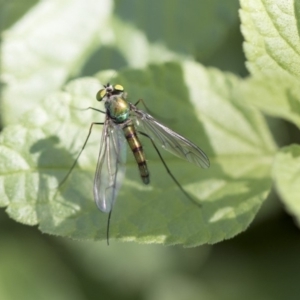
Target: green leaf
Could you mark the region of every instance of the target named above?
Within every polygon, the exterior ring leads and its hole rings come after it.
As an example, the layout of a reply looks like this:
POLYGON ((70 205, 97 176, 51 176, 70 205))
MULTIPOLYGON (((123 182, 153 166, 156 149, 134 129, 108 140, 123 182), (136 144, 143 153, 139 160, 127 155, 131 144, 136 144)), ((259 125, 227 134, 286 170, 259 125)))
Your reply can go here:
POLYGON ((274 74, 284 78, 299 78, 300 74, 300 60, 299 25, 298 20, 300 3, 298 0, 294 1, 268 0, 240 0, 241 6, 240 14, 242 22, 242 32, 245 39, 244 48, 248 62, 247 66, 252 75, 260 75, 273 76, 274 74))
POLYGON ((238 0, 227 0, 226 2, 217 0, 203 1, 193 1, 186 5, 186 2, 181 0, 171 0, 156 2, 151 2, 134 0, 124 1, 116 0, 115 13, 126 24, 131 23, 134 27, 143 31, 151 44, 160 44, 173 51, 185 55, 197 54, 198 59, 203 60, 208 58, 223 44, 227 37, 229 31, 238 21, 238 17, 237 13, 239 5, 238 0))
POLYGON ((300 129, 300 101, 299 97, 300 93, 300 88, 297 80, 291 79, 282 80, 282 79, 275 76, 273 78, 263 79, 251 78, 245 81, 241 84, 240 95, 241 99, 244 95, 248 95, 243 100, 252 105, 253 105, 264 112, 274 117, 278 117, 294 123, 300 129))
POLYGON ((20 115, 24 112, 32 108, 48 94, 58 89, 71 77, 78 72, 87 58, 99 45, 99 35, 107 30, 109 19, 112 13, 112 1, 108 0, 101 1, 101 5, 92 0, 85 1, 84 5, 79 1, 66 0, 53 2, 41 1, 36 5, 18 22, 3 34, 2 63, 2 80, 6 85, 3 94, 2 114, 4 124, 17 122, 20 115))
POLYGON ((4 124, 11 124, 17 122, 22 113, 31 109, 47 95, 60 89, 70 78, 87 76, 92 76, 101 69, 118 69, 127 66, 139 68, 147 66, 151 62, 163 62, 195 56, 199 59, 208 58, 224 43, 232 26, 237 23, 237 12, 238 0, 227 1, 226 5, 217 0, 213 1, 196 2, 192 5, 187 7, 185 3, 178 0, 172 1, 171 10, 169 5, 158 3, 137 2, 127 3, 117 2, 115 9, 113 0, 93 1, 95 0, 79 1, 66 0, 64 1, 52 1, 51 5, 46 1, 41 1, 36 5, 20 20, 3 34, 2 69, 1 79, 6 85, 3 94, 3 102, 1 108, 4 124), (136 11, 137 18, 128 21, 128 14, 132 11, 136 11), (141 29, 141 23, 137 20, 142 17, 143 22, 147 17, 147 26, 141 29), (161 21, 165 30, 155 30, 161 21), (191 23, 191 12, 197 18, 191 23), (149 9, 153 10, 154 17, 149 13, 149 9), (149 30, 150 26, 154 31, 149 30), (157 35, 153 36, 156 31, 157 35))
POLYGON ((1 0, 0 3, 1 10, 0 13, 0 31, 9 27, 14 23, 34 5, 39 0, 23 0, 25 1, 12 0, 8 2, 4 0, 1 0))
POLYGON ((273 167, 272 174, 275 184, 276 189, 285 205, 287 210, 296 217, 298 224, 300 223, 300 206, 299 202, 300 188, 300 179, 299 175, 300 169, 300 145, 291 145, 283 148, 276 154, 273 167))
MULTIPOLYGON (((293 1, 253 0, 255 1, 243 0, 241 2, 242 8, 240 12, 242 23, 242 31, 246 41, 244 45, 245 52, 248 60, 247 65, 253 77, 242 83, 240 91, 241 95, 248 94, 245 99, 245 103, 251 104, 268 114, 291 122, 300 128, 300 90, 299 86, 300 64, 299 21, 300 4, 299 0, 293 1)), ((298 146, 292 145, 280 150, 275 157, 272 175, 275 182, 276 188, 283 201, 286 205, 288 210, 298 218, 299 214, 299 209, 297 205, 298 193, 298 154, 298 146)), ((289 132, 287 136, 292 138, 292 132, 289 132)), ((277 136, 280 134, 275 132, 277 136)))
MULTIPOLYGON (((148 187, 142 184, 132 154, 128 153, 127 174, 112 213, 110 233, 111 237, 123 240, 134 240, 145 243, 182 244, 186 246, 214 243, 229 238, 246 229, 254 217, 270 189, 270 169, 272 158, 276 149, 264 119, 257 110, 247 107, 235 96, 241 80, 230 74, 223 74, 213 69, 206 69, 192 62, 152 65, 144 70, 125 69, 112 81, 121 83, 129 93, 128 100, 133 103, 142 97, 151 111, 171 128, 197 144, 207 153, 211 161, 211 169, 204 170, 183 161, 162 150, 162 154, 173 174, 188 192, 201 204, 201 208, 190 202, 180 191, 168 175, 148 139, 142 139, 151 175, 151 183, 148 187)), ((67 173, 84 141, 91 122, 101 122, 105 116, 97 112, 76 110, 96 105, 94 97, 101 84, 94 78, 75 80, 66 86, 65 91, 50 96, 35 109, 24 116, 20 125, 8 126, 1 136, 0 160, 1 164, 0 198, 10 216, 16 220, 28 224, 38 224, 43 232, 83 239, 106 239, 107 215, 97 210, 93 200, 92 191, 93 179, 98 153, 101 128, 94 129, 90 140, 79 161, 79 165, 58 192, 57 187, 67 173)), ((98 76, 104 80, 106 73, 98 76)))
POLYGON ((296 126, 300 126, 299 78, 300 72, 300 48, 298 27, 299 1, 290 1, 256 0, 252 1, 246 0, 241 0, 241 7, 240 14, 242 22, 242 32, 245 39, 244 48, 247 59, 247 67, 254 77, 243 83, 241 95, 248 94, 247 101, 266 113, 272 116, 277 117, 293 122, 296 126))

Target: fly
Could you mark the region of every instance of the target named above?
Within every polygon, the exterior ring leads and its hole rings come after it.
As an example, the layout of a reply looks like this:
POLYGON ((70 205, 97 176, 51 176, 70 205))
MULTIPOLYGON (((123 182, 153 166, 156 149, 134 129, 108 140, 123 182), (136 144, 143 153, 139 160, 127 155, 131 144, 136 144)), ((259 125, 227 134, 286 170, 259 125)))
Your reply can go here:
POLYGON ((137 108, 137 106, 142 100, 138 100, 136 105, 126 101, 126 94, 122 85, 118 84, 112 85, 108 83, 104 88, 99 90, 96 96, 97 101, 104 102, 105 111, 90 107, 91 109, 105 114, 105 121, 91 123, 88 135, 84 143, 82 148, 68 173, 60 185, 66 180, 75 166, 81 153, 84 149, 90 136, 94 125, 103 125, 103 129, 100 146, 100 150, 94 179, 93 192, 95 201, 99 209, 103 212, 108 213, 107 228, 107 244, 109 244, 109 232, 110 222, 113 206, 125 175, 126 155, 127 150, 126 143, 127 142, 136 160, 141 178, 144 184, 149 184, 150 180, 149 172, 144 153, 143 147, 137 133, 146 137, 150 140, 161 160, 167 172, 182 192, 193 202, 199 205, 183 188, 173 175, 165 162, 156 145, 156 143, 171 153, 192 163, 203 168, 208 168, 210 164, 209 160, 205 153, 197 146, 182 136, 160 123, 149 114, 137 108), (136 129, 142 127, 142 131, 136 129))

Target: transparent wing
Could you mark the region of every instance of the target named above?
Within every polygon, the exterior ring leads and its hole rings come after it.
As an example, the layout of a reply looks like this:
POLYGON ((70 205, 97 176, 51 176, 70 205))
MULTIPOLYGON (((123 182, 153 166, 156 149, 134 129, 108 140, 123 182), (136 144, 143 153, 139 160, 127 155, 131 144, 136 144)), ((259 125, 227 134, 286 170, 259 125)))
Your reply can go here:
POLYGON ((122 129, 116 125, 107 117, 104 124, 101 140, 100 150, 95 174, 93 192, 94 190, 94 198, 97 205, 100 210, 107 213, 110 212, 113 206, 120 188, 122 184, 125 172, 126 154, 126 141, 122 129))
POLYGON ((131 111, 135 118, 134 119, 136 125, 141 128, 141 130, 148 134, 154 141, 159 143, 163 148, 171 153, 192 163, 203 168, 208 168, 210 164, 209 160, 205 153, 197 146, 182 136, 163 125, 156 120, 150 115, 142 111, 137 109, 134 105, 131 104, 131 111))

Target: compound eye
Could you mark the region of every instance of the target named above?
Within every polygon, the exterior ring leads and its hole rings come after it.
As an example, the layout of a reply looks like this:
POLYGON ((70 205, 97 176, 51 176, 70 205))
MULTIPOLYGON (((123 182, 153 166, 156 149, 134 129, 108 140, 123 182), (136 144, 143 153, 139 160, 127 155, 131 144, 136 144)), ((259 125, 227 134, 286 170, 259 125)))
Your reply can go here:
POLYGON ((114 86, 114 90, 116 91, 123 92, 124 91, 124 87, 122 85, 118 84, 117 84, 115 85, 114 86))
POLYGON ((106 89, 101 89, 97 92, 96 97, 96 98, 98 101, 102 101, 102 100, 106 95, 107 91, 106 93, 106 89))

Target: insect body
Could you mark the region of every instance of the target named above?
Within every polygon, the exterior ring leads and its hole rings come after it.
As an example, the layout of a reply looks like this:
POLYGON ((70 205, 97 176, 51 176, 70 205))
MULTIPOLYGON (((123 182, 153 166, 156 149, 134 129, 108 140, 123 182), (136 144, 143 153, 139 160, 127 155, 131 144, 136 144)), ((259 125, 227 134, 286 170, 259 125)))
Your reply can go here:
MULTIPOLYGON (((123 130, 126 139, 132 151, 138 165, 141 177, 144 183, 147 184, 150 182, 149 178, 149 174, 142 145, 138 137, 132 120, 131 120, 129 115, 130 111, 130 106, 128 102, 120 96, 124 93, 120 92, 119 94, 113 96, 108 94, 109 100, 106 100, 105 105, 107 112, 108 117, 116 124, 118 124, 123 130)), ((103 100, 103 98, 99 98, 99 102, 103 100)), ((111 88, 106 87, 106 91, 111 88)))
POLYGON ((70 174, 85 146, 91 133, 93 125, 103 125, 99 156, 96 169, 93 189, 95 202, 100 210, 104 212, 109 213, 107 227, 107 243, 109 240, 109 228, 112 209, 123 180, 125 172, 126 156, 126 139, 130 147, 136 160, 143 183, 148 184, 150 181, 149 173, 142 145, 137 135, 137 133, 149 138, 168 173, 180 189, 191 201, 196 202, 182 187, 173 175, 166 164, 157 147, 158 144, 171 153, 196 165, 205 168, 209 167, 209 160, 203 151, 196 145, 157 121, 149 114, 137 108, 140 99, 135 105, 126 101, 126 94, 123 87, 120 84, 114 85, 106 84, 103 89, 99 90, 96 96, 97 100, 104 102, 106 112, 92 107, 90 108, 105 114, 105 119, 104 123, 92 123, 88 135, 84 144, 71 169, 65 178, 70 174))

